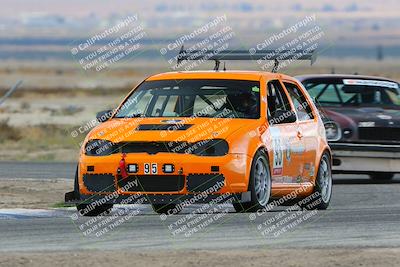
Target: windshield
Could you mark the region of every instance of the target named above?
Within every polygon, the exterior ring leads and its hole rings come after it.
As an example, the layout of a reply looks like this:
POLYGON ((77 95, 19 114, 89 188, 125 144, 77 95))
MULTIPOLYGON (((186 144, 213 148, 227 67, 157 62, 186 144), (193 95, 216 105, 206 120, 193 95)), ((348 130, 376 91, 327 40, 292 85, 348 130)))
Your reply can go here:
POLYGON ((143 82, 127 99, 116 114, 114 118, 151 117, 190 117, 194 116, 201 117, 240 118, 256 119, 260 117, 260 112, 259 81, 232 80, 188 79, 186 80, 170 80, 148 81, 143 82))
POLYGON ((391 106, 400 107, 399 86, 398 84, 394 82, 375 80, 347 79, 338 79, 330 81, 326 79, 322 80, 308 80, 303 82, 310 95, 314 98, 319 105, 324 106, 391 106))

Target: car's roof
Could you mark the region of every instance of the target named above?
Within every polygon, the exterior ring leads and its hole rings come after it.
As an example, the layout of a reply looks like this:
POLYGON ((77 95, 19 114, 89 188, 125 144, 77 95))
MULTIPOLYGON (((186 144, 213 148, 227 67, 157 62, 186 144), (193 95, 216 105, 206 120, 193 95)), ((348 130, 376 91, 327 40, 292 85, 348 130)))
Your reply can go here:
POLYGON ((353 74, 355 75, 345 74, 309 74, 307 75, 303 75, 295 76, 295 78, 302 82, 303 81, 310 79, 335 79, 333 78, 342 79, 359 79, 374 80, 378 80, 396 82, 396 83, 398 82, 387 78, 376 76, 359 75, 353 74))
POLYGON ((243 71, 235 70, 233 71, 191 71, 173 72, 169 72, 157 74, 146 79, 149 81, 157 80, 176 79, 220 79, 243 80, 248 80, 257 81, 261 79, 261 77, 266 76, 269 78, 288 77, 288 76, 277 73, 266 72, 260 71, 243 71))

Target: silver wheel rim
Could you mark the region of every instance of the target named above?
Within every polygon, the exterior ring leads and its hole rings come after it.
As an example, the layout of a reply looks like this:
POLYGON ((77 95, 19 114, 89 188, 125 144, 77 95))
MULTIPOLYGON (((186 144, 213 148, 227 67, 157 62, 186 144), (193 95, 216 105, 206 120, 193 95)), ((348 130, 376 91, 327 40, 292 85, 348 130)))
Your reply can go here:
POLYGON ((255 174, 254 172, 255 180, 255 193, 258 201, 261 206, 265 206, 268 203, 270 195, 270 187, 269 170, 267 167, 266 162, 262 158, 258 158, 255 165, 255 174))
POLYGON ((325 157, 321 160, 319 176, 319 180, 321 191, 321 196, 322 200, 326 203, 329 202, 331 194, 332 188, 332 176, 330 168, 326 157, 325 157))

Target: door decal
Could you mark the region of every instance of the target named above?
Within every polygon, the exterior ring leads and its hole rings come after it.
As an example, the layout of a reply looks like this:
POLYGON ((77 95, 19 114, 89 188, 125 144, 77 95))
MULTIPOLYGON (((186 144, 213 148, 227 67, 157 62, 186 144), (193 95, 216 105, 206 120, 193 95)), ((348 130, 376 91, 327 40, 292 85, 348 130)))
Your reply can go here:
POLYGON ((272 128, 271 126, 270 133, 271 131, 272 140, 273 160, 272 175, 275 176, 281 176, 283 173, 283 162, 284 158, 283 147, 283 143, 280 134, 280 132, 278 128, 272 128))

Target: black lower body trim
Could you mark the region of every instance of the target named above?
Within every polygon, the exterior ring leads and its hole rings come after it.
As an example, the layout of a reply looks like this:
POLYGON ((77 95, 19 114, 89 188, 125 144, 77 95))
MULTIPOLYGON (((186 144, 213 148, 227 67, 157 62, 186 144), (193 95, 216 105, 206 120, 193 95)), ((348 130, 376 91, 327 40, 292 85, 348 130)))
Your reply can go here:
POLYGON ((181 191, 184 187, 185 175, 131 175, 125 178, 118 177, 118 186, 125 189, 123 191, 138 192, 176 192, 181 191))
POLYGON ((216 192, 224 186, 225 177, 221 174, 189 174, 187 177, 187 190, 191 192, 204 192, 210 190, 214 192, 216 192))
POLYGON ((94 192, 112 192, 116 191, 115 184, 115 180, 114 175, 110 174, 83 174, 83 180, 84 184, 89 191, 94 192))

